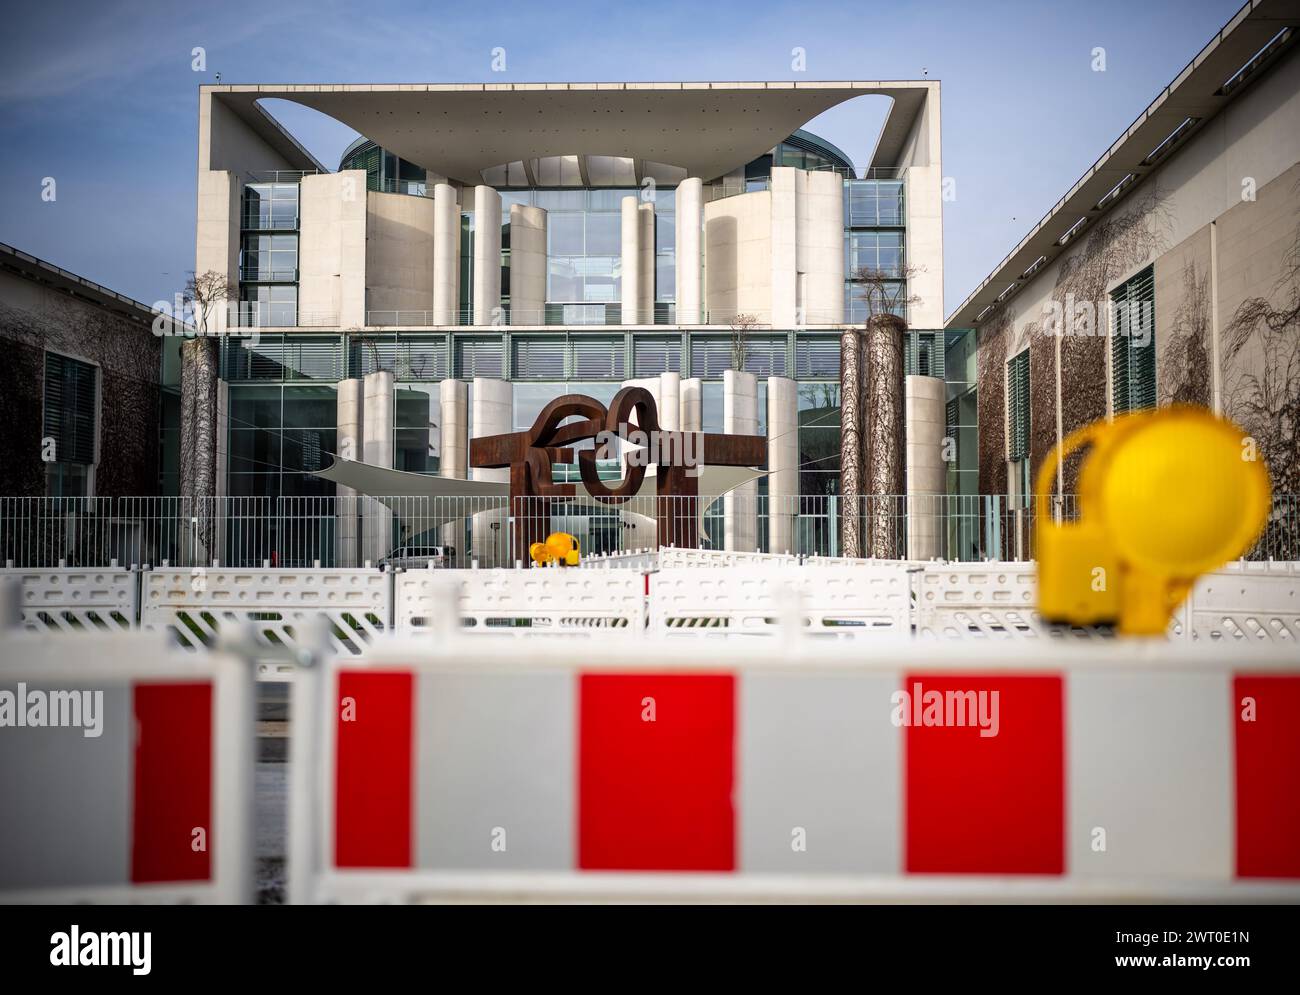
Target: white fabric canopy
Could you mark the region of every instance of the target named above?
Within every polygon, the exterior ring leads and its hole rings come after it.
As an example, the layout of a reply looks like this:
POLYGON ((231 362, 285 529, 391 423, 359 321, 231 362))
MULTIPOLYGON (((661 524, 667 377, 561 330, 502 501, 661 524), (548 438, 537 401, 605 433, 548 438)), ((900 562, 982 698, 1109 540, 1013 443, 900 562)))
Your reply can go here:
MULTIPOLYGON (((470 514, 506 507, 509 499, 509 484, 503 481, 468 480, 402 471, 335 457, 333 464, 314 474, 374 498, 394 511, 402 512, 402 498, 475 498, 470 514)), ((766 475, 767 471, 735 466, 705 466, 700 468, 698 522, 700 536, 706 537, 703 521, 707 507, 720 497, 742 485, 766 475)), ((652 464, 648 469, 642 488, 634 498, 622 505, 609 505, 592 498, 583 482, 575 482, 575 497, 567 500, 577 504, 652 517, 654 509, 651 499, 657 496, 656 466, 652 464)), ((432 519, 421 517, 427 529, 466 517, 467 509, 449 500, 431 507, 432 519)))

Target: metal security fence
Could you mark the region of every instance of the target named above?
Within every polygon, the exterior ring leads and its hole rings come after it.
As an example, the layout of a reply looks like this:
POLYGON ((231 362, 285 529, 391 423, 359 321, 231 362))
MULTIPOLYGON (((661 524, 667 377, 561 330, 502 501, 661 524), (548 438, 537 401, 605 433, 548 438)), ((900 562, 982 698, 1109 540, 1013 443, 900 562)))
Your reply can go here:
MULTIPOLYGON (((1035 526, 1040 515, 1071 522, 1079 513, 1072 494, 1040 502, 1014 500, 1000 495, 893 495, 865 497, 851 506, 837 495, 770 496, 752 484, 722 496, 676 497, 636 496, 616 506, 584 498, 415 497, 248 497, 0 498, 0 562, 12 567, 211 566, 291 568, 385 566, 504 567, 527 558, 528 544, 556 530, 577 535, 583 555, 613 555, 671 546, 833 558, 848 553, 847 533, 856 521, 860 556, 878 559, 968 561, 1026 561, 1035 558, 1035 526)), ((1300 561, 1300 498, 1278 494, 1264 532, 1247 560, 1300 561)))

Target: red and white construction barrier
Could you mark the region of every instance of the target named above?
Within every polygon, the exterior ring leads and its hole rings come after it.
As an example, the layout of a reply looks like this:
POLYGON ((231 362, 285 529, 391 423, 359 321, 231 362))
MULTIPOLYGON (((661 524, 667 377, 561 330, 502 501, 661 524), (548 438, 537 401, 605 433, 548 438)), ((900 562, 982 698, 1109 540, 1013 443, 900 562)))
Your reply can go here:
POLYGON ((169 648, 159 635, 100 631, 63 635, 12 630, 0 638, 0 902, 246 902, 252 899, 253 708, 251 663, 218 651, 197 658, 169 648))
POLYGON ((524 661, 518 645, 450 636, 443 640, 381 642, 362 659, 335 660, 295 685, 293 756, 318 758, 297 770, 291 801, 291 896, 295 901, 490 898, 934 899, 1300 899, 1300 656, 1294 648, 1171 646, 1164 644, 873 644, 870 657, 853 645, 777 639, 765 644, 638 640, 530 645, 524 661))

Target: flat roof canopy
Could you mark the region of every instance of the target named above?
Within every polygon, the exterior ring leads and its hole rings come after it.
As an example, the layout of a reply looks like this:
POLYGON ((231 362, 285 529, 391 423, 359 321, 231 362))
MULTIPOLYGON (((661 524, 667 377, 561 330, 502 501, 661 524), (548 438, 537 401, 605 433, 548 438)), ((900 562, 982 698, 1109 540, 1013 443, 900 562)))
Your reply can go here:
MULTIPOLYGON (((273 98, 294 101, 333 117, 396 155, 464 184, 482 184, 482 171, 508 162, 557 155, 619 155, 682 167, 691 175, 710 180, 748 163, 830 108, 863 94, 887 95, 894 101, 869 165, 897 166, 915 122, 937 80, 878 82, 554 83, 535 84, 231 85, 203 87, 213 98, 266 138, 269 116, 257 101, 273 98)), ((315 163, 283 132, 273 143, 291 161, 312 169, 315 163)), ((207 169, 240 169, 240 164, 208 161, 207 169)))

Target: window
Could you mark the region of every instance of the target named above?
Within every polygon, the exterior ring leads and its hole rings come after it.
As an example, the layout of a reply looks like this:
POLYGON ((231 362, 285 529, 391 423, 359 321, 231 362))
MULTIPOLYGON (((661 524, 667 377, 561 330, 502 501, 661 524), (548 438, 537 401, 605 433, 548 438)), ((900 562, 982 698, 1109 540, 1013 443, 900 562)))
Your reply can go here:
POLYGON ((92 467, 95 461, 95 443, 97 412, 97 369, 92 365, 53 353, 45 353, 43 426, 43 448, 53 442, 52 460, 47 463, 47 492, 52 496, 84 496, 90 493, 92 467))
POLYGON ((664 372, 681 372, 681 342, 678 336, 659 338, 636 338, 633 345, 634 367, 634 376, 638 378, 656 376, 664 372))
POLYGON ((244 327, 291 327, 297 325, 297 286, 292 284, 269 285, 265 284, 249 284, 240 287, 239 324, 244 327))
POLYGON ((246 281, 277 282, 294 282, 297 278, 298 236, 294 234, 244 234, 242 241, 242 249, 240 263, 240 279, 246 281))
POLYGON ((512 374, 515 379, 559 380, 565 378, 565 337, 562 333, 532 337, 512 336, 512 374))
POLYGON ((745 370, 761 377, 786 375, 786 338, 757 338, 750 336, 746 340, 745 370))
POLYGON ((851 180, 846 183, 845 212, 845 227, 899 226, 903 224, 903 183, 899 180, 851 180))
POLYGON ((704 378, 721 378, 725 370, 732 368, 732 345, 730 337, 714 338, 692 337, 690 348, 690 376, 704 378))
POLYGON ((823 336, 797 339, 795 347, 795 376, 799 378, 838 378, 840 371, 840 342, 838 337, 823 336))
POLYGON ((297 183, 258 183, 246 185, 244 189, 242 228, 256 230, 292 230, 298 228, 298 210, 299 188, 297 183))
POLYGON ((1149 266, 1114 290, 1111 295, 1111 343, 1113 408, 1115 415, 1156 406, 1156 396, 1154 294, 1153 267, 1149 266))
POLYGON ((1007 362, 1008 458, 1013 461, 1027 459, 1029 452, 1030 413, 1030 386, 1029 353, 1026 349, 1007 362))
POLYGON ((469 380, 474 377, 484 377, 500 379, 503 374, 503 361, 502 342, 498 336, 488 339, 476 339, 466 338, 458 339, 456 343, 456 377, 469 380))
POLYGON ((623 378, 625 369, 625 350, 623 337, 576 335, 570 339, 572 358, 572 376, 586 379, 623 378))

